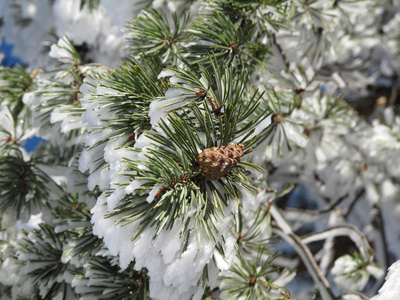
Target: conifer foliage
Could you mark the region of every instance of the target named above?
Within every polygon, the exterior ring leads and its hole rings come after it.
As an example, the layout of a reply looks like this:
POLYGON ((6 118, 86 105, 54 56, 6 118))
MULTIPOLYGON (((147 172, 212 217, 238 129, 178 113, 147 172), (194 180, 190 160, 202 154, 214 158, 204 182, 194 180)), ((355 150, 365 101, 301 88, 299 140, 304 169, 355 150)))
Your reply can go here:
POLYGON ((0 67, 0 299, 323 299, 382 299, 385 270, 396 260, 400 259, 398 221, 400 181, 400 119, 397 115, 397 77, 400 4, 396 1, 348 0, 285 0, 107 1, 5 1, 0 6, 0 32, 17 46, 30 45, 26 66, 0 67), (42 143, 30 154, 23 146, 33 136, 42 137, 42 143), (368 97, 372 104, 367 108, 359 106, 359 99, 368 97), (39 38, 47 41, 44 48, 36 43, 39 38))

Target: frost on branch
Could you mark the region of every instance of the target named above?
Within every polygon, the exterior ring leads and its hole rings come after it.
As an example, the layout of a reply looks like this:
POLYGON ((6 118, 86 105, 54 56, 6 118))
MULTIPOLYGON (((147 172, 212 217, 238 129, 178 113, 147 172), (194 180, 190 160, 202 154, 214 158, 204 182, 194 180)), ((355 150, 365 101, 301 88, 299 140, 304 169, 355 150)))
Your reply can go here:
POLYGON ((334 281, 341 290, 346 291, 362 291, 367 283, 370 275, 372 275, 377 278, 379 278, 382 276, 383 270, 374 264, 364 260, 360 255, 355 255, 355 259, 349 255, 346 255, 341 257, 336 260, 333 267, 331 271, 334 276, 334 281))
MULTIPOLYGON (((107 0, 5 1, 0 2, 0 29, 2 36, 12 43, 28 65, 15 68, 0 67, 0 240, 0 299, 17 299, 23 297, 83 299, 198 299, 206 298, 239 299, 365 299, 377 294, 383 283, 383 270, 399 257, 399 158, 398 75, 399 4, 395 1, 347 0, 297 1, 182 0, 111 1, 107 0), (44 139, 32 153, 27 153, 23 144, 34 134, 44 139)), ((378 297, 386 297, 396 269, 394 264, 378 297)))
MULTIPOLYGON (((209 101, 197 97, 197 101, 186 107, 179 108, 163 117, 151 130, 137 131, 134 138, 136 143, 131 144, 126 136, 114 137, 105 135, 106 131, 88 131, 85 138, 88 142, 92 138, 105 138, 104 157, 109 166, 102 169, 108 173, 109 187, 105 189, 106 185, 99 186, 106 191, 97 200, 92 212, 93 233, 103 239, 111 255, 119 255, 119 264, 123 270, 134 260, 136 269, 146 268, 150 277, 150 295, 160 299, 187 298, 194 294, 196 298, 201 297, 206 284, 213 281, 221 270, 228 269, 236 253, 235 247, 237 238, 233 231, 234 225, 233 218, 238 212, 238 198, 242 189, 254 192, 254 188, 249 183, 249 178, 243 173, 247 168, 239 163, 251 141, 242 140, 243 144, 214 147, 209 147, 219 143, 219 130, 209 131, 220 121, 224 127, 232 126, 231 132, 223 138, 228 142, 244 130, 234 125, 243 115, 232 106, 227 106, 224 113, 232 118, 222 118, 221 114, 210 117, 209 101), (206 172, 207 164, 201 160, 201 153, 205 153, 207 149, 226 149, 227 165, 216 178, 200 176, 201 172, 206 172)), ((108 108, 97 101, 97 94, 89 102, 89 106, 98 107, 97 114, 103 111, 107 113, 108 108)), ((102 128, 117 126, 119 121, 115 116, 123 111, 108 113, 108 118, 115 123, 111 126, 104 122, 102 128)), ((96 151, 96 143, 86 145, 90 152, 96 151)), ((141 107, 144 111, 151 109, 144 101, 141 107)), ((163 87, 163 81, 157 80, 159 86, 155 91, 163 87)), ((226 99, 214 99, 223 105, 226 99)), ((82 154, 81 165, 85 162, 83 158, 88 154, 82 154)), ((145 99, 153 95, 140 94, 145 99)), ((215 66, 216 76, 220 76, 219 71, 215 66)), ((98 120, 100 125, 107 115, 98 120)), ((89 175, 89 185, 94 174, 89 175)), ((192 81, 198 80, 192 75, 192 81)))

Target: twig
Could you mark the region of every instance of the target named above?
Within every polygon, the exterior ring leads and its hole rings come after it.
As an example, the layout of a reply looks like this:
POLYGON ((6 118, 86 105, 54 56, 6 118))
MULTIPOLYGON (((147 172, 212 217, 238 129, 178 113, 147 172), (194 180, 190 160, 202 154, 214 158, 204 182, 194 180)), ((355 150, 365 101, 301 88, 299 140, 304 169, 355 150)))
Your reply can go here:
POLYGON ((379 201, 376 205, 377 212, 374 221, 373 219, 374 224, 379 230, 381 234, 383 241, 382 245, 384 246, 385 260, 385 266, 386 268, 390 265, 389 260, 389 255, 387 247, 387 241, 385 232, 384 227, 382 212, 381 207, 381 200, 379 200, 379 201))
POLYGON ((269 35, 273 44, 276 46, 283 61, 286 68, 289 69, 290 65, 285 52, 282 48, 279 42, 277 41, 275 33, 271 31, 269 31, 269 35))
POLYGON ((329 283, 327 279, 322 273, 313 257, 313 255, 309 249, 302 241, 299 236, 292 232, 288 233, 284 231, 276 224, 272 223, 272 232, 279 235, 287 241, 295 250, 298 254, 302 260, 308 271, 312 277, 321 295, 322 299, 327 300, 333 300, 336 298, 331 290, 329 283))
POLYGON ((324 236, 348 236, 355 244, 360 251, 360 254, 365 257, 371 256, 374 252, 364 234, 356 227, 352 225, 346 224, 338 225, 326 229, 321 231, 315 232, 302 236, 301 235, 301 240, 306 244, 310 243, 324 239, 324 236))
POLYGON ((361 197, 362 196, 364 195, 365 191, 365 190, 363 187, 357 194, 356 196, 351 203, 349 207, 347 212, 342 216, 347 219, 347 218, 351 212, 355 205, 361 197))
POLYGON ((298 254, 302 260, 308 271, 312 277, 321 295, 322 299, 327 300, 334 300, 335 296, 331 290, 328 280, 320 270, 309 248, 303 243, 302 239, 293 232, 291 228, 291 224, 287 221, 285 217, 279 208, 273 203, 270 210, 271 214, 275 221, 271 225, 272 233, 277 234, 287 241, 294 249, 298 254))
POLYGON ((360 292, 350 292, 352 293, 348 293, 340 296, 341 297, 337 299, 339 300, 344 299, 351 299, 349 298, 344 298, 344 296, 351 295, 356 295, 360 297, 360 298, 365 300, 369 300, 370 298, 367 297, 367 296, 360 292))

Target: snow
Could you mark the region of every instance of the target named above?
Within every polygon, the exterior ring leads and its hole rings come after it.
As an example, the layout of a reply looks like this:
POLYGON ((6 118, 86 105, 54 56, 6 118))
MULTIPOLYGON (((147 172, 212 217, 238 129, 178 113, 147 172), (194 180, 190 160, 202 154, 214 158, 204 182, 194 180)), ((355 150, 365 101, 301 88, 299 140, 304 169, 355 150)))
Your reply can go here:
POLYGON ((31 215, 28 221, 29 222, 24 223, 20 220, 17 221, 16 224, 18 231, 24 230, 29 232, 35 229, 38 230, 40 229, 39 225, 42 223, 43 223, 42 217, 42 213, 40 213, 36 215, 31 215))
POLYGON ((374 296, 371 300, 383 300, 400 299, 400 261, 397 261, 390 266, 387 274, 385 283, 379 291, 378 295, 374 296))
POLYGON ((67 41, 67 37, 65 36, 58 40, 57 44, 53 44, 50 48, 49 56, 55 58, 61 62, 66 63, 70 63, 74 61, 74 58, 70 50, 71 46, 69 42, 67 41))
MULTIPOLYGON (((391 107, 385 107, 380 113, 382 118, 367 125, 356 114, 329 110, 335 95, 350 84, 360 95, 364 92, 360 83, 376 84, 381 76, 393 77, 398 70, 394 54, 400 20, 398 8, 391 13, 392 19, 381 28, 387 35, 374 35, 375 26, 373 22, 380 13, 368 7, 375 1, 336 1, 342 12, 327 7, 333 1, 318 1, 309 5, 310 9, 323 9, 319 19, 310 13, 307 20, 301 1, 293 1, 293 8, 298 14, 293 20, 293 28, 273 29, 290 62, 289 68, 270 70, 264 74, 258 69, 250 85, 265 91, 266 104, 277 104, 274 110, 285 115, 281 124, 271 124, 270 116, 259 123, 249 139, 270 129, 273 133, 264 139, 255 151, 245 159, 264 166, 267 161, 277 170, 264 176, 251 173, 261 191, 255 196, 241 189, 241 203, 229 202, 221 217, 208 220, 216 224, 216 238, 210 240, 194 218, 201 208, 192 206, 187 214, 175 216, 173 227, 156 232, 155 226, 144 229, 134 241, 130 240, 143 224, 143 219, 120 223, 120 216, 108 217, 125 200, 138 201, 137 190, 145 184, 155 183, 140 194, 150 205, 155 205, 155 196, 164 183, 141 179, 129 169, 129 160, 143 161, 137 165, 143 171, 154 143, 145 133, 135 132, 135 150, 123 148, 131 132, 122 134, 109 127, 111 119, 119 117, 102 95, 121 96, 121 92, 106 83, 87 76, 79 89, 83 96, 77 99, 85 111, 82 116, 69 114, 65 107, 49 108, 52 97, 41 93, 57 94, 57 90, 49 85, 49 74, 35 78, 32 92, 23 94, 23 103, 33 110, 33 124, 14 123, 10 110, 2 104, 0 115, 4 131, 0 132, 0 141, 6 141, 10 136, 21 141, 25 139, 28 131, 50 138, 61 144, 63 134, 79 128, 79 138, 71 140, 69 146, 85 147, 79 158, 79 170, 84 174, 76 180, 87 186, 79 190, 81 194, 99 187, 101 193, 91 211, 92 232, 103 240, 114 262, 124 269, 136 260, 136 268, 146 267, 150 272, 150 296, 161 299, 200 299, 204 288, 201 282, 203 270, 208 269, 211 282, 232 265, 237 253, 236 223, 239 210, 245 218, 244 228, 248 228, 254 211, 279 195, 274 193, 266 193, 264 185, 272 184, 278 192, 288 183, 293 182, 314 189, 317 208, 325 207, 343 197, 343 202, 323 220, 319 220, 316 227, 332 226, 343 221, 344 207, 362 189, 365 193, 352 209, 349 219, 365 233, 373 234, 371 221, 379 206, 382 214, 386 236, 395 238, 388 240, 388 248, 396 257, 400 255, 397 236, 399 226, 398 183, 400 176, 400 163, 398 158, 400 121, 391 107), (373 64, 366 74, 341 72, 340 66, 369 57, 373 64), (331 82, 313 80, 325 61, 331 82), (281 102, 269 99, 272 89, 289 97, 281 102), (354 34, 361 32, 372 36, 357 41, 346 32, 354 34), (304 89, 304 94, 293 96, 292 87, 304 89), (324 27, 324 34, 318 37, 315 32, 316 25, 324 27), (43 114, 49 115, 49 120, 41 122, 38 117, 43 114), (293 108, 294 99, 301 100, 301 107, 293 108), (310 136, 304 135, 305 129, 310 129, 310 136), (52 124, 48 129, 44 126, 48 121, 52 124), (186 237, 189 246, 185 250, 186 237)), ((65 64, 72 64, 74 60, 65 33, 75 45, 87 45, 87 59, 110 65, 120 60, 126 52, 123 46, 123 27, 126 21, 136 17, 145 5, 173 11, 200 9, 210 12, 204 4, 199 8, 201 0, 189 8, 183 0, 130 1, 121 0, 117 6, 110 0, 100 0, 100 7, 90 10, 78 1, 16 1, 4 0, 0 5, 0 16, 4 22, 2 34, 16 45, 17 53, 23 54, 32 69, 38 66, 52 67, 56 62, 49 59, 43 48, 58 39, 57 43, 51 46, 49 56, 65 64), (23 28, 18 25, 17 16, 30 19, 23 28), (48 33, 50 28, 54 28, 54 37, 48 33)), ((167 69, 158 74, 158 79, 168 77, 170 86, 165 95, 152 101, 148 111, 153 132, 163 134, 158 123, 163 119, 169 125, 166 119, 170 111, 178 109, 196 98, 194 90, 173 70, 167 69)), ((372 263, 361 269, 353 257, 346 255, 336 260, 332 272, 336 284, 344 290, 364 290, 370 275, 379 277, 382 270, 372 263)), ((21 272, 10 257, 2 258, 0 281, 19 285, 19 292, 27 294, 34 284, 21 275, 22 284, 13 275, 37 269, 41 265, 28 263, 21 272)), ((386 282, 374 300, 400 298, 400 266, 397 261, 389 270, 386 282)), ((37 229, 48 213, 32 211, 28 221, 22 219, 14 223, 19 230, 31 231, 37 229)), ((275 220, 287 232, 292 232, 292 226, 272 207, 271 212, 276 215, 275 220)), ((56 226, 57 233, 75 226, 88 226, 87 222, 69 223, 56 226)), ((63 70, 54 77, 67 84, 73 82, 71 76, 63 70)), ((80 261, 65 254, 61 261, 82 266, 80 261)), ((320 268, 326 272, 332 263, 322 258, 320 268)), ((79 286, 68 272, 56 280, 72 281, 79 286)), ((334 243, 326 237, 324 252, 332 249, 334 243)), ((84 66, 85 74, 96 73, 96 67, 84 66)), ((22 252, 19 256, 20 261, 26 261, 32 256, 22 252)), ((202 77, 199 83, 208 90, 210 83, 202 77)), ((70 250, 75 244, 68 241, 62 251, 70 250)), ((66 89, 62 94, 66 103, 71 101, 66 89)), ((51 177, 63 185, 65 176, 51 177)), ((98 283, 99 279, 89 278, 89 286, 98 283)), ((304 225, 311 222, 304 217, 298 222, 304 225)), ((244 135, 227 142, 238 143, 244 135)), ((224 195, 225 191, 216 184, 217 191, 224 195)), ((281 59, 273 46, 274 58, 281 59)), ((269 238, 267 227, 262 238, 269 238)), ((205 143, 205 135, 200 133, 200 140, 205 143)), ((55 192, 48 200, 58 199, 55 192)), ((86 275, 92 276, 93 272, 86 269, 86 275)), ((39 283, 44 292, 49 288, 39 283)), ((391 80, 385 79, 385 84, 392 84, 391 80)), ((356 295, 346 295, 347 300, 356 295)), ((4 80, 0 85, 8 86, 4 80)))

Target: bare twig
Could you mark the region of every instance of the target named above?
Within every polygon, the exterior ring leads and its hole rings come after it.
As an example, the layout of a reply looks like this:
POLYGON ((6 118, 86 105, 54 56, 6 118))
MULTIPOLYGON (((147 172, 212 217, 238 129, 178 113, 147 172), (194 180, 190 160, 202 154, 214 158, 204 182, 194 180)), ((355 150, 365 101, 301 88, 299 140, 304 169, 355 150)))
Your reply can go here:
POLYGON ((294 249, 298 254, 302 260, 308 271, 312 277, 321 295, 322 299, 327 300, 334 300, 335 296, 331 290, 328 280, 320 270, 309 248, 303 243, 302 239, 298 236, 291 230, 291 226, 284 216, 280 209, 273 203, 270 210, 271 214, 275 221, 272 224, 272 233, 277 234, 287 241, 294 249))
POLYGON ((276 47, 277 48, 280 55, 286 68, 289 69, 290 65, 285 52, 282 48, 279 42, 277 41, 275 33, 271 31, 269 31, 269 35, 272 42, 276 47))

